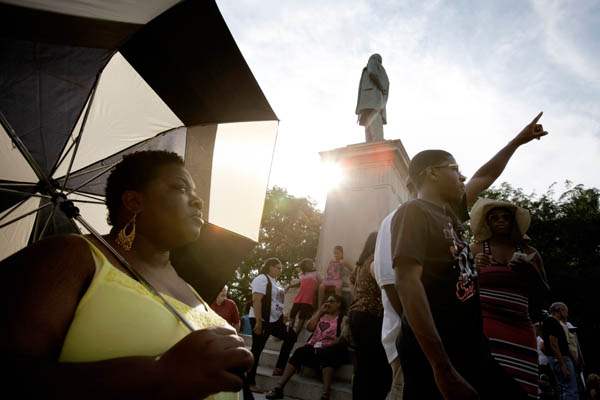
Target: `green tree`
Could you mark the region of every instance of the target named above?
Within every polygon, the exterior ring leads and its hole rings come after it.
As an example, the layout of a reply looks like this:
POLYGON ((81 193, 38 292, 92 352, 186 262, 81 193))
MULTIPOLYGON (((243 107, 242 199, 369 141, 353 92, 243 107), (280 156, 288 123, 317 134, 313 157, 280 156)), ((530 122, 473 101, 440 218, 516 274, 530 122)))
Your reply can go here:
POLYGON ((600 283, 600 191, 595 188, 589 188, 566 181, 562 193, 557 194, 557 185, 552 185, 543 195, 527 194, 521 189, 512 187, 507 182, 487 191, 483 196, 510 201, 528 209, 532 216, 532 222, 528 234, 531 238, 531 243, 541 253, 552 292, 548 302, 563 301, 569 306, 570 320, 579 328, 578 332, 588 370, 600 370, 600 364, 600 283))
POLYGON ((294 265, 303 258, 314 258, 316 254, 321 222, 321 213, 315 207, 315 203, 309 199, 295 197, 287 193, 286 189, 275 187, 267 192, 258 243, 249 255, 242 262, 230 287, 230 295, 237 303, 241 311, 245 311, 245 304, 250 296, 250 284, 267 258, 276 257, 282 261, 283 268, 280 280, 285 285, 299 273, 294 265))

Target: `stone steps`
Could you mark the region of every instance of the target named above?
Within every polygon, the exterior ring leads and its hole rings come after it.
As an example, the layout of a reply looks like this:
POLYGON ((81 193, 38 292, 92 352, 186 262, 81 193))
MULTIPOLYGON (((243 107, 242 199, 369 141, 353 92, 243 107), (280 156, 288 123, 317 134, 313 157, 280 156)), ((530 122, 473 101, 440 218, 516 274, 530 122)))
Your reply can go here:
MULTIPOLYGON (((267 350, 279 351, 283 342, 283 341, 277 338, 270 336, 266 343, 265 348, 267 350)), ((246 347, 251 347, 252 341, 252 335, 246 335, 242 334, 240 335, 244 340, 246 347)), ((306 339, 303 331, 300 335, 295 345, 294 349, 298 347, 307 340, 306 339)))
MULTIPOLYGON (((271 350, 264 350, 261 356, 259 365, 263 367, 272 371, 275 367, 279 353, 275 351, 271 350)), ((335 371, 334 378, 335 381, 350 383, 352 382, 353 369, 352 365, 347 364, 342 366, 335 371)), ((301 376, 310 377, 318 379, 318 375, 312 368, 306 368, 302 370, 301 376)))
MULTIPOLYGON (((322 392, 322 382, 316 371, 310 368, 303 368, 301 374, 295 374, 285 387, 285 397, 305 400, 320 399, 322 392)), ((261 356, 256 378, 257 385, 267 390, 276 386, 280 377, 271 375, 277 360, 282 343, 282 341, 274 337, 270 337, 267 342, 261 356)), ((352 365, 344 365, 336 370, 332 387, 331 400, 350 400, 352 396, 351 384, 353 373, 353 369, 352 365)), ((294 350, 305 343, 309 333, 304 331, 299 335, 299 339, 294 348, 294 350)), ((250 335, 242 335, 247 347, 250 348, 252 340, 250 335)))
MULTIPOLYGON (((296 374, 287 384, 284 390, 285 396, 295 399, 308 400, 317 400, 321 398, 323 387, 321 381, 316 379, 296 374)), ((259 366, 256 377, 257 385, 265 389, 270 390, 278 383, 279 377, 272 377, 272 369, 259 366)), ((350 400, 352 397, 351 385, 348 383, 333 381, 330 400, 350 400)))

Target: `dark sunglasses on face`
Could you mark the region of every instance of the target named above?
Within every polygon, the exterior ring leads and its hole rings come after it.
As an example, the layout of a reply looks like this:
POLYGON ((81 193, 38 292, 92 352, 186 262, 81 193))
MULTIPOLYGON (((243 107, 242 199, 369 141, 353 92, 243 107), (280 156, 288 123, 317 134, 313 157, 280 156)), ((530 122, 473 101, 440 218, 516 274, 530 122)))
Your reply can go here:
POLYGON ((421 170, 420 175, 424 174, 427 170, 429 168, 437 168, 435 169, 449 168, 462 175, 460 172, 460 170, 458 164, 454 163, 449 163, 451 164, 446 164, 435 166, 430 166, 426 168, 422 171, 421 170))

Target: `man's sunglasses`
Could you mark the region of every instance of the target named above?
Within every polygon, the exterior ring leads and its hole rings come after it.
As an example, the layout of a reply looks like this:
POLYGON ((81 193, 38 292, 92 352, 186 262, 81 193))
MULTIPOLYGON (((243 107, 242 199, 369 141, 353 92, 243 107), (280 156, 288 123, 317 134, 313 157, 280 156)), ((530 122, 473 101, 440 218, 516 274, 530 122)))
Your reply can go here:
POLYGON ((446 164, 435 166, 430 166, 421 171, 419 174, 420 175, 424 174, 427 170, 429 168, 437 168, 435 169, 442 168, 448 168, 452 169, 456 172, 460 174, 460 172, 458 164, 454 163, 449 163, 451 164, 446 164))

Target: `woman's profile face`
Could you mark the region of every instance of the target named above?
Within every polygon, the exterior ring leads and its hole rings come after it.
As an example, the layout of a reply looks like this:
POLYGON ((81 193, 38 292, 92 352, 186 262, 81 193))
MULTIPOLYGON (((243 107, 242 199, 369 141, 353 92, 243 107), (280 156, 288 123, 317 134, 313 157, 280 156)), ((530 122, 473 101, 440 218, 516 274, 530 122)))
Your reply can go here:
POLYGON ((156 240, 158 246, 162 246, 166 249, 171 249, 193 241, 199 237, 203 223, 202 212, 202 200, 198 198, 195 191, 196 187, 190 174, 184 166, 172 163, 160 167, 156 178, 148 184, 142 192, 143 203, 141 211, 137 219, 139 232, 156 240))

